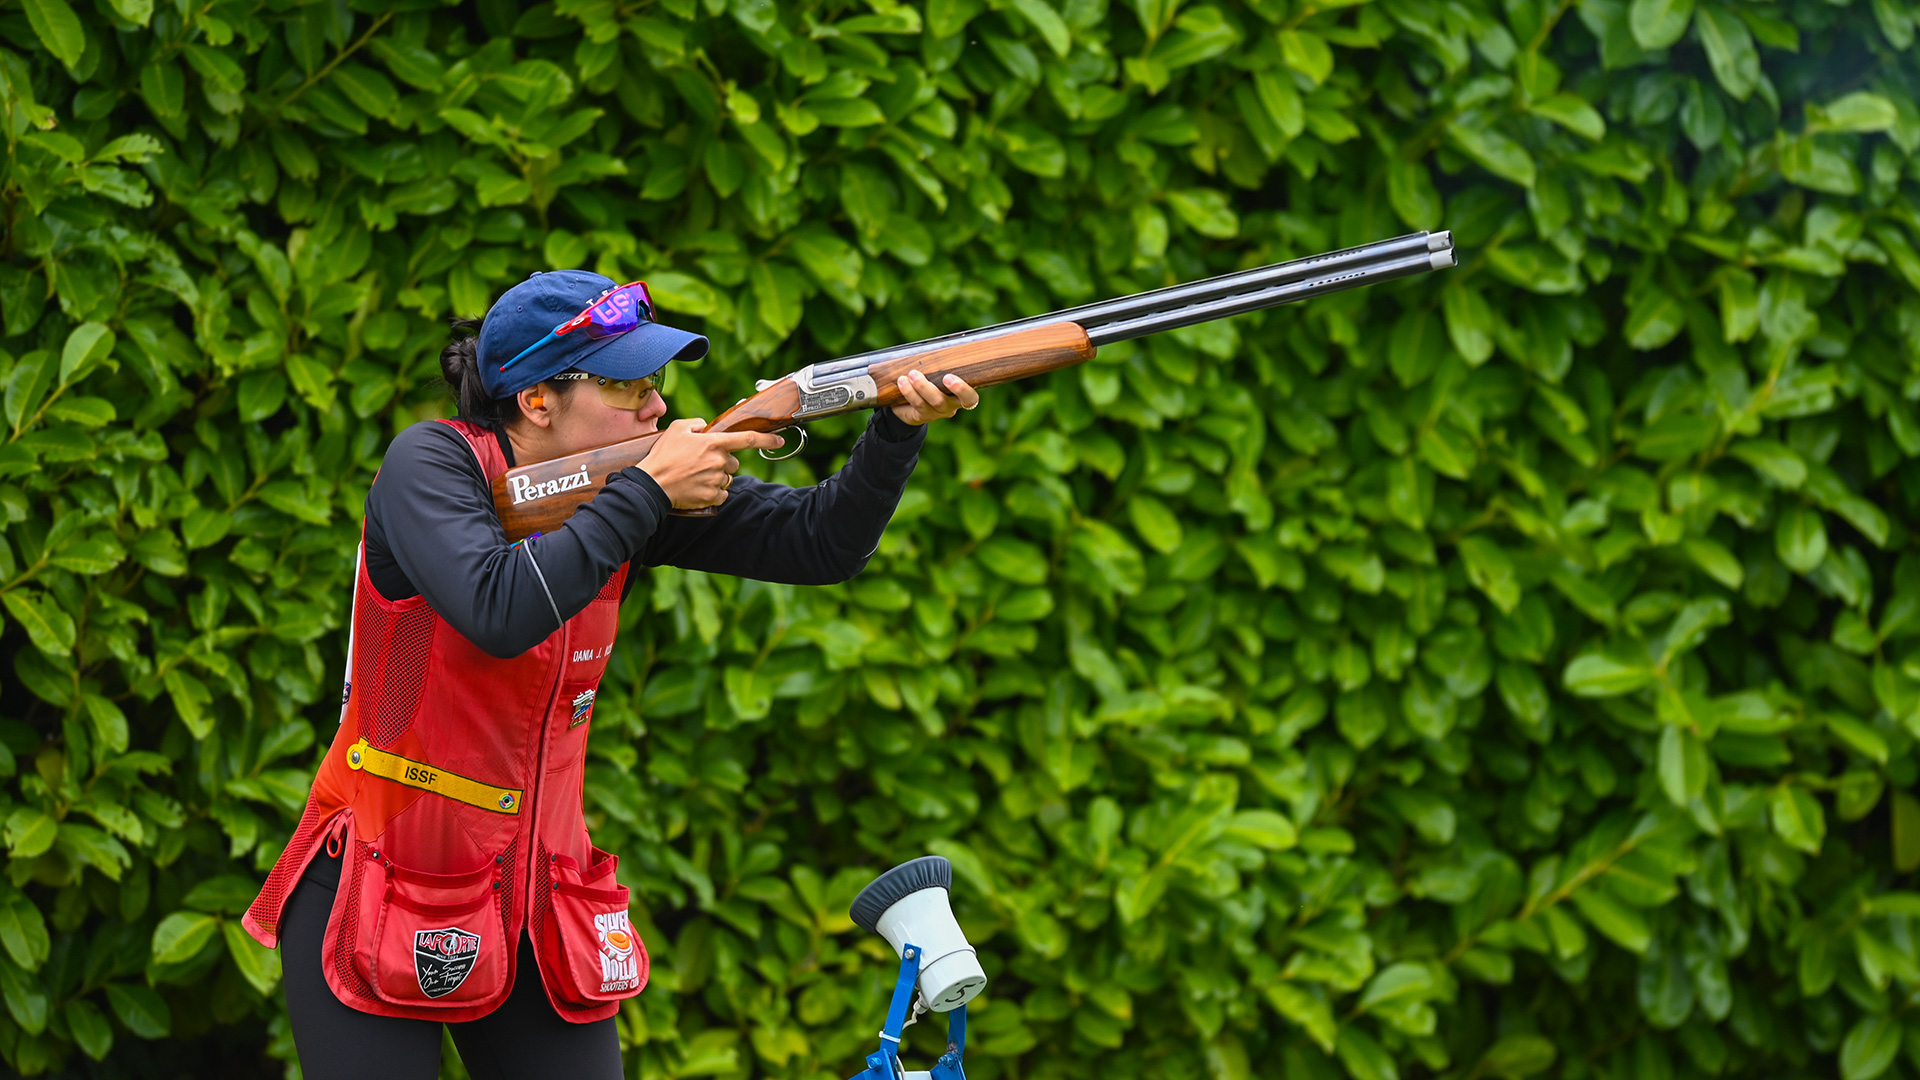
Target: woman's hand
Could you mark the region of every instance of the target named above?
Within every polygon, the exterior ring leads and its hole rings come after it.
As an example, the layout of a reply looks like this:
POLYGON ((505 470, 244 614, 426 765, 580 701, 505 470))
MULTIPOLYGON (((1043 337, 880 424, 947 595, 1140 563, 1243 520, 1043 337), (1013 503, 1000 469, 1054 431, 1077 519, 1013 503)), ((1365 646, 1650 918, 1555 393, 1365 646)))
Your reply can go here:
POLYGON ((980 394, 956 374, 949 373, 943 378, 946 394, 922 373, 916 369, 898 378, 897 385, 906 401, 893 407, 894 414, 906 424, 917 426, 954 416, 958 411, 975 409, 980 403, 980 394))
POLYGON ((651 475, 670 499, 672 506, 679 511, 721 505, 740 465, 734 454, 746 448, 776 449, 784 445, 784 439, 776 434, 745 431, 705 434, 706 421, 697 417, 673 421, 637 467, 651 475))

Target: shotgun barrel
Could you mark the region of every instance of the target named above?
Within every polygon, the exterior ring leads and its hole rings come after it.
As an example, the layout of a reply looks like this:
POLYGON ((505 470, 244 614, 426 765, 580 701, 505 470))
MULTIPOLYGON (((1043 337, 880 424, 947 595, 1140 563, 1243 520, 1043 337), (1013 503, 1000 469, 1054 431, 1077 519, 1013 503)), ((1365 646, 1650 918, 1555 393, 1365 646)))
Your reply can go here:
MULTIPOLYGON (((1280 293, 1280 298, 1243 307, 1232 301, 1267 294, 1275 287, 1320 280, 1389 263, 1407 268, 1391 277, 1454 265, 1451 231, 1416 233, 1329 253, 1269 265, 1103 301, 860 354, 812 366, 811 375, 815 385, 831 383, 842 377, 858 377, 873 365, 938 348, 991 338, 1035 327, 1070 321, 1083 326, 1097 345, 1315 296, 1280 293), (1208 304, 1223 304, 1220 313, 1180 321, 1177 312, 1192 312, 1208 304), (1102 336, 1101 328, 1110 324, 1146 327, 1120 336, 1102 336), (1150 321, 1162 316, 1175 316, 1164 324, 1150 321)), ((1351 287, 1386 278, 1363 278, 1343 287, 1351 287)))
POLYGON ((1291 282, 1218 295, 1180 306, 1171 306, 1087 327, 1090 340, 1099 346, 1316 297, 1453 265, 1451 247, 1440 253, 1421 252, 1291 282))

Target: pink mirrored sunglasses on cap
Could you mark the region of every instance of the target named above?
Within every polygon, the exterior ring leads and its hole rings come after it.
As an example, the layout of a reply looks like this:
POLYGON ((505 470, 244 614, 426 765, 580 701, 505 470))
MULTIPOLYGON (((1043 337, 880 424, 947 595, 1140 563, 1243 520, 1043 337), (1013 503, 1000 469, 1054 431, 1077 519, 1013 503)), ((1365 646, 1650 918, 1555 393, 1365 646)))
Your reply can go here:
POLYGON ((572 331, 584 328, 590 338, 603 339, 632 331, 645 322, 655 321, 655 309, 646 285, 642 280, 615 287, 602 294, 577 315, 559 324, 546 335, 500 366, 500 372, 572 331))

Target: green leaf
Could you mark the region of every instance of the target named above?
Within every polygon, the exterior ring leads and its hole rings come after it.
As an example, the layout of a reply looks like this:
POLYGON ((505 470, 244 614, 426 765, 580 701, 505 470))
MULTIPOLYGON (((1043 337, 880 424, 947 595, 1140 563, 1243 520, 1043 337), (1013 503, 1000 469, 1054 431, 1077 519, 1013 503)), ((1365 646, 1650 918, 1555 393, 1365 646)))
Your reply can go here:
POLYGON ((71 70, 78 65, 86 47, 85 33, 80 21, 66 0, 23 0, 28 20, 35 34, 51 53, 71 70))
POLYGON ((1657 349, 1671 342, 1685 325, 1685 312, 1681 298, 1664 289, 1655 288, 1644 291, 1631 299, 1628 306, 1624 328, 1628 344, 1635 349, 1644 350, 1657 349))
POLYGON ((1353 1011, 1363 1013, 1380 1006, 1411 1000, 1423 1000, 1434 995, 1439 987, 1430 968, 1424 964, 1400 962, 1383 969, 1371 980, 1353 1011))
POLYGON ((1898 113, 1892 102, 1882 95, 1865 91, 1857 91, 1839 98, 1823 107, 1808 105, 1808 134, 1818 130, 1841 132, 1875 132, 1888 130, 1898 122, 1898 113))
POLYGON ((1454 347, 1469 364, 1479 366, 1491 357, 1499 325, 1487 301, 1479 291, 1455 285, 1442 291, 1442 308, 1449 337, 1454 347))
POLYGON ((1283 28, 1277 35, 1283 60, 1289 68, 1304 75, 1316 86, 1326 81, 1334 67, 1334 57, 1323 36, 1309 31, 1283 28))
POLYGON ((829 126, 847 128, 863 127, 884 124, 887 119, 876 103, 864 98, 810 101, 806 109, 821 123, 829 126))
POLYGON ((1891 1015, 1870 1013, 1857 1020, 1841 1044, 1839 1059, 1840 1074, 1843 1080, 1874 1080, 1890 1068, 1900 1048, 1903 1033, 1901 1023, 1891 1015))
POLYGON ((65 1005, 65 1019, 75 1042, 86 1055, 96 1061, 103 1061, 113 1045, 113 1032, 110 1024, 97 1007, 89 1001, 81 999, 72 999, 65 1005))
POLYGON ((1797 786, 1785 785, 1775 789, 1769 803, 1769 814, 1775 833, 1790 846, 1812 855, 1818 854, 1825 837, 1824 811, 1812 794, 1797 786))
POLYGON ((761 321, 777 338, 786 338, 798 328, 803 311, 802 279, 796 270, 784 264, 768 262, 755 266, 749 277, 757 304, 761 321))
POLYGON ((36 809, 21 806, 12 811, 5 824, 5 839, 12 856, 17 859, 32 858, 47 851, 57 837, 58 825, 54 818, 36 809))
POLYGON ((153 10, 153 0, 111 0, 112 7, 120 17, 141 27, 147 27, 153 10))
POLYGON ((31 899, 24 893, 11 891, 0 906, 0 944, 14 963, 27 972, 37 972, 49 955, 51 941, 43 915, 31 899))
POLYGON ((1353 1080, 1399 1080, 1399 1072, 1391 1056, 1377 1041, 1356 1025, 1347 1024, 1340 1027, 1336 1044, 1336 1052, 1353 1080))
POLYGON ((280 980, 282 967, 280 954, 259 944, 236 921, 227 920, 220 923, 221 928, 229 953, 242 976, 263 996, 270 996, 280 980))
POLYGON ((382 61, 393 75, 417 89, 429 91, 439 90, 445 77, 445 66, 432 51, 417 45, 403 43, 387 37, 376 37, 369 45, 370 51, 382 61))
MULTIPOLYGON (((1442 202, 1425 163, 1406 159, 1396 155, 1389 160, 1387 174, 1389 199, 1396 213, 1409 228, 1427 230, 1438 228, 1442 220, 1442 202)), ((1277 125, 1290 136, 1297 136, 1304 123, 1297 96, 1289 99, 1280 94, 1267 95, 1263 90, 1261 100, 1277 125), (1288 120, 1293 119, 1290 132, 1288 120)))
POLYGON ((1684 34, 1692 17, 1694 6, 1693 0, 1634 0, 1629 9, 1629 23, 1634 41, 1642 48, 1652 50, 1667 48, 1679 41, 1684 34))
POLYGON ((288 385, 284 375, 277 371, 255 373, 244 377, 238 383, 236 396, 240 419, 244 422, 255 422, 263 420, 279 411, 286 399, 288 385))
POLYGON ((1057 57, 1066 58, 1072 46, 1071 36, 1067 26, 1058 13, 1044 0, 1012 0, 1012 7, 1022 15, 1040 34, 1057 57))
POLYGON ((1738 590, 1745 581, 1745 569, 1735 555, 1723 545, 1703 537, 1689 537, 1681 543, 1682 549, 1696 566, 1729 590, 1738 590))
POLYGON ((214 719, 205 710, 213 698, 201 680, 176 667, 164 676, 163 681, 179 717, 196 739, 204 739, 212 730, 214 719))
POLYGON ((1557 1055, 1556 1049, 1551 1041, 1539 1035, 1521 1034, 1507 1034, 1498 1039, 1481 1058, 1478 1070, 1482 1075, 1510 1080, 1520 1080, 1540 1073, 1551 1067, 1557 1055))
POLYGON ((1469 580, 1486 594, 1502 612, 1512 612, 1520 601, 1521 589, 1512 560, 1500 546, 1483 534, 1464 537, 1458 542, 1457 549, 1465 564, 1469 580))
POLYGON ((1860 177, 1852 162, 1835 150, 1821 145, 1810 137, 1785 141, 1778 155, 1777 163, 1781 176, 1796 185, 1816 191, 1845 196, 1856 194, 1861 186, 1860 177))
POLYGON ((1760 476, 1781 488, 1796 489, 1804 483, 1807 476, 1806 464, 1799 454, 1780 442, 1768 439, 1745 439, 1732 443, 1728 448, 1728 454, 1750 466, 1760 476))
POLYGON ((1186 189, 1169 191, 1166 196, 1168 204, 1179 218, 1201 235, 1213 238, 1225 239, 1235 237, 1239 231, 1239 220, 1225 195, 1213 189, 1186 189))
POLYGON ((1040 585, 1048 578, 1048 564, 1045 554, 1035 545, 1007 536, 996 536, 981 545, 976 554, 982 565, 996 575, 1022 585, 1040 585))
POLYGON ((1396 323, 1388 342, 1389 365, 1403 386, 1413 386, 1431 376, 1439 367, 1446 355, 1441 323, 1429 310, 1407 311, 1396 323))
POLYGON ((14 591, 0 597, 9 614, 24 627, 34 645, 46 654, 63 656, 71 653, 77 641, 77 629, 73 620, 50 595, 14 591))
POLYGON ((1840 741, 1856 752, 1882 766, 1888 765, 1891 755, 1891 750, 1884 736, 1870 726, 1855 718, 1838 713, 1828 713, 1823 718, 1828 728, 1840 741))
POLYGON ((0 995, 4 996, 8 1012, 16 1023, 30 1035, 38 1035, 46 1029, 49 1017, 49 1005, 48 996, 38 981, 29 979, 9 964, 0 963, 0 995))
POLYGON ((1128 501, 1127 510, 1135 531, 1148 545, 1165 554, 1170 554, 1179 548, 1184 538, 1184 533, 1179 520, 1164 503, 1150 495, 1137 495, 1128 501))
POLYGON ((1286 982, 1271 982, 1262 987, 1268 1000, 1280 1015, 1306 1032, 1323 1051, 1331 1053, 1335 1048, 1339 1027, 1333 1016, 1332 1009, 1323 994, 1315 992, 1318 988, 1309 988, 1286 982))
POLYGON ((1708 764, 1705 748, 1697 735, 1669 723, 1663 729, 1658 750, 1658 773, 1662 788, 1670 800, 1677 806, 1684 808, 1703 793, 1707 780, 1708 764))
POLYGON ((137 1037, 150 1040, 168 1037, 171 1031, 171 1012, 164 998, 152 989, 143 985, 120 983, 107 983, 106 994, 115 1015, 127 1029, 137 1037))
POLYGON ((1537 176, 1535 164, 1523 146, 1509 137, 1489 127, 1475 126, 1458 119, 1447 127, 1446 131, 1450 144, 1491 173, 1525 188, 1533 188, 1537 176))
POLYGON ((1245 810, 1235 813, 1228 823, 1223 835, 1249 843, 1266 850, 1283 851, 1293 848, 1297 841, 1297 832, 1292 822, 1278 812, 1263 810, 1245 810))
POLYGON ((1578 657, 1569 663, 1563 674, 1563 682, 1571 692, 1584 697, 1610 697, 1632 692, 1644 686, 1655 678, 1655 671, 1647 665, 1621 663, 1610 657, 1597 653, 1589 653, 1578 657))
POLYGON ((1828 537, 1819 511, 1804 505, 1792 505, 1783 510, 1775 527, 1775 552, 1781 562, 1794 572, 1804 574, 1811 573, 1824 562, 1828 549, 1828 537))
POLYGON ((152 957, 155 962, 165 964, 178 964, 192 960, 220 934, 220 920, 213 916, 195 912, 175 912, 162 920, 155 928, 152 939, 152 957))
POLYGON ((1575 906, 1590 925, 1616 944, 1636 954, 1644 954, 1652 941, 1652 931, 1644 915, 1638 910, 1624 904, 1601 889, 1589 887, 1575 891, 1571 898, 1575 906))
MULTIPOLYGON (((1570 93, 1560 93, 1528 105, 1528 111, 1552 121, 1583 137, 1596 142, 1604 137, 1607 128, 1599 112, 1583 99, 1570 93)), ((1635 6, 1636 10, 1647 0, 1637 0, 1635 6)), ((1691 0, 1684 0, 1690 7, 1691 0)))
POLYGON ((1759 57, 1750 32, 1743 21, 1732 10, 1713 6, 1699 8, 1694 25, 1700 41, 1707 54, 1711 70, 1720 84, 1736 101, 1745 101, 1755 89, 1761 76, 1759 57))
POLYGON ((156 115, 162 117, 173 117, 181 115, 185 108, 185 77, 176 61, 160 61, 145 65, 140 72, 140 88, 143 99, 156 115))

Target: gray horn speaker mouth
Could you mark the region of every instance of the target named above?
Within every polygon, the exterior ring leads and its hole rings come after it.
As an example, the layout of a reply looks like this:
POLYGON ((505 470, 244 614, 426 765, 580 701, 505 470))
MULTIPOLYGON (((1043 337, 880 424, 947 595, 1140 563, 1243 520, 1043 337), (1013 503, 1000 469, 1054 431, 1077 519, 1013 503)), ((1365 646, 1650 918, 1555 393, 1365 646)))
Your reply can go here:
POLYGON ((911 860, 886 871, 863 889, 850 906, 850 917, 865 930, 876 933, 879 919, 898 901, 912 894, 928 888, 937 887, 950 890, 952 878, 951 864, 945 857, 930 855, 911 860))

